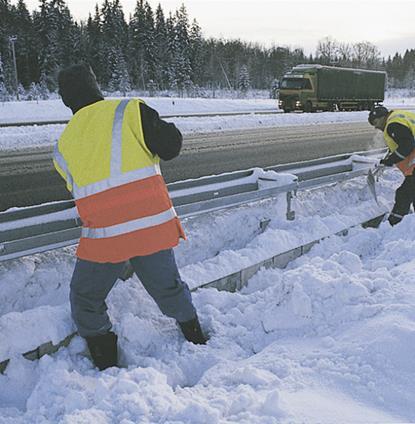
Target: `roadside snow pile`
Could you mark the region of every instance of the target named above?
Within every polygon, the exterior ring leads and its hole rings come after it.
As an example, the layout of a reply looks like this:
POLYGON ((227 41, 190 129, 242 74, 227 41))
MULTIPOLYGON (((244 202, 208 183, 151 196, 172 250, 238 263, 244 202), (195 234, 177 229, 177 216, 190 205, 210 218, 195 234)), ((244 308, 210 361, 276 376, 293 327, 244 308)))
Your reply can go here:
MULTIPOLYGON (((283 270, 261 270, 250 281, 248 286, 238 293, 219 292, 214 289, 204 289, 193 293, 203 326, 211 337, 207 346, 196 346, 184 341, 173 321, 163 316, 135 278, 117 285, 112 292, 108 303, 115 330, 120 336, 121 362, 126 368, 97 372, 85 356, 85 342, 78 337, 54 355, 32 362, 15 355, 0 380, 0 422, 6 424, 51 422, 120 423, 285 423, 296 422, 343 423, 406 422, 415 421, 415 362, 412 357, 415 346, 415 215, 410 215, 393 229, 385 222, 378 230, 355 228, 345 237, 331 236, 283 270)), ((240 266, 264 253, 331 232, 381 210, 372 200, 363 179, 320 190, 299 193, 296 221, 287 222, 278 208, 278 202, 268 201, 185 222, 190 240, 176 250, 183 277, 190 283, 204 275, 213 278, 219 273, 240 266), (263 217, 273 218, 267 230, 259 235, 257 223, 263 217)), ((13 313, 31 313, 34 333, 43 330, 36 327, 36 313, 44 315, 47 308, 67 308, 66 298, 73 259, 69 248, 0 265, 1 320, 13 313)), ((400 178, 398 172, 386 172, 378 192, 382 207, 389 207, 393 191, 400 178)), ((14 336, 17 340, 31 336, 16 327, 14 336)), ((0 338, 5 341, 4 328, 0 323, 0 338)), ((42 322, 47 330, 55 324, 42 322)))
MULTIPOLYGON (((190 114, 201 113, 240 112, 256 110, 261 110, 268 111, 277 110, 277 100, 264 98, 234 99, 216 98, 218 99, 196 98, 152 97, 143 97, 143 100, 150 106, 158 110, 161 115, 190 114)), ((65 106, 59 98, 50 100, 7 102, 0 103, 0 123, 6 123, 40 121, 62 120, 69 119, 72 115, 70 109, 65 106)), ((388 107, 406 107, 415 105, 415 97, 409 97, 410 92, 396 90, 390 93, 387 92, 384 104, 388 107)), ((137 97, 134 94, 129 97, 137 97)))
MULTIPOLYGON (((213 99, 152 97, 143 99, 149 106, 155 108, 162 115, 206 113, 229 112, 239 112, 255 110, 270 110, 277 109, 277 101, 273 99, 213 99)), ((69 119, 72 115, 70 109, 65 106, 59 98, 54 100, 36 101, 7 102, 0 104, 0 123, 62 120, 69 119)))
MULTIPOLYGON (((169 118, 168 121, 174 122, 185 135, 192 134, 234 130, 286 126, 329 124, 349 122, 367 122, 367 111, 359 112, 283 113, 256 115, 196 117, 189 117, 169 118)), ((273 111, 277 112, 275 99, 241 99, 237 100, 223 99, 194 99, 172 98, 149 98, 145 101, 162 115, 201 113, 239 112, 256 110, 273 111)), ((64 106, 60 99, 35 102, 7 102, 0 105, 0 123, 68 119, 72 118, 70 110, 64 106)), ((66 125, 36 126, 26 127, 8 127, 0 129, 0 150, 15 150, 24 148, 47 147, 55 144, 66 125)), ((412 107, 415 103, 415 98, 392 98, 384 103, 389 107, 412 107)))

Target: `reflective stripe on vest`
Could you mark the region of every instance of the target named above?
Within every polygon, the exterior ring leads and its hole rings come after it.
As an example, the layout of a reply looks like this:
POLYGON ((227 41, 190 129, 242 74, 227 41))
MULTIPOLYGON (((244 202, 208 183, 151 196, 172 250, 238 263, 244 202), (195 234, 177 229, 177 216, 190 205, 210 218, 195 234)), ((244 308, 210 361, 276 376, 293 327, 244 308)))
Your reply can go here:
POLYGON ((146 228, 162 224, 176 217, 176 213, 173 207, 168 210, 159 214, 130 221, 120 224, 102 228, 92 228, 84 227, 82 230, 82 237, 96 239, 113 237, 146 228))
POLYGON ((74 184, 72 176, 69 171, 65 160, 59 151, 58 143, 56 143, 54 147, 54 159, 57 163, 63 173, 67 183, 67 185, 71 187, 72 193, 73 195, 73 190, 74 184))
POLYGON ((75 200, 79 200, 86 197, 102 192, 111 188, 113 188, 135 181, 142 180, 148 178, 152 176, 161 175, 160 165, 156 164, 156 165, 132 171, 123 174, 113 175, 109 178, 87 186, 83 187, 78 187, 75 185, 72 192, 75 200))

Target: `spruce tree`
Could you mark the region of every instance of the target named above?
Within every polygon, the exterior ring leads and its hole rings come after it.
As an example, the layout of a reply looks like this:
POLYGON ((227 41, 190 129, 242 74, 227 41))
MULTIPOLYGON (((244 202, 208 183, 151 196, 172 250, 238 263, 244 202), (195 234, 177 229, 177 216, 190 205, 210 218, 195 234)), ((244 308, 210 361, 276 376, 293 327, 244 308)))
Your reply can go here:
POLYGON ((115 68, 118 59, 117 54, 124 56, 127 46, 127 41, 128 37, 127 32, 127 25, 124 18, 124 14, 119 0, 105 0, 103 4, 101 12, 102 20, 102 40, 101 51, 106 61, 108 60, 107 65, 102 71, 102 81, 104 86, 108 86, 109 82, 113 79, 113 74, 117 72, 115 68))
POLYGON ((85 59, 91 66, 99 82, 102 83, 104 73, 103 68, 105 67, 106 61, 103 52, 103 44, 101 14, 97 4, 96 6, 94 16, 89 15, 84 33, 86 38, 85 45, 85 59))
POLYGON ((157 79, 158 75, 158 69, 156 49, 155 30, 155 24, 153 11, 149 3, 142 0, 137 0, 136 7, 130 25, 130 31, 131 49, 133 60, 131 66, 135 75, 135 84, 144 89, 148 81, 157 79))
POLYGON ((42 83, 47 86, 47 91, 56 89, 56 75, 59 68, 59 42, 58 23, 54 9, 53 0, 49 2, 46 0, 40 0, 40 11, 34 14, 34 21, 36 30, 39 36, 39 69, 42 83))
POLYGON ((113 70, 108 86, 109 90, 113 92, 116 91, 121 91, 124 97, 126 96, 127 92, 131 90, 130 79, 127 68, 127 65, 123 55, 120 51, 115 48, 111 50, 110 62, 111 60, 111 67, 113 70))
POLYGON ((38 101, 40 97, 40 89, 39 85, 33 82, 32 82, 29 88, 27 95, 27 100, 36 100, 38 103, 38 101))
POLYGON ((58 52, 59 56, 58 59, 60 67, 66 67, 77 62, 81 59, 80 40, 80 34, 81 30, 79 25, 75 23, 69 9, 63 0, 54 0, 54 13, 58 29, 58 39, 59 45, 58 52))
POLYGON ((39 93, 42 100, 46 100, 49 99, 50 95, 49 85, 48 85, 50 78, 44 73, 42 73, 40 77, 39 88, 39 93))
POLYGON ((133 74, 133 81, 134 85, 139 87, 144 88, 145 84, 144 54, 143 36, 143 32, 145 17, 144 3, 143 0, 137 0, 133 16, 131 18, 129 28, 130 41, 129 45, 131 61, 130 62, 130 68, 133 74))
POLYGON ((155 21, 155 27, 154 34, 155 32, 154 45, 155 67, 155 79, 152 83, 152 90, 156 89, 157 85, 162 88, 167 88, 169 83, 169 78, 168 78, 170 63, 170 58, 168 54, 168 34, 163 10, 160 4, 159 4, 156 10, 155 21))
POLYGON ((173 64, 174 80, 180 95, 183 95, 183 90, 190 87, 192 85, 191 78, 190 42, 189 33, 189 23, 187 11, 184 4, 175 13, 174 31, 173 56, 173 64))
POLYGON ((166 20, 166 24, 167 44, 165 54, 166 61, 165 74, 166 84, 167 82, 167 88, 177 89, 177 85, 175 68, 175 64, 174 62, 177 51, 176 47, 175 30, 175 20, 170 11, 169 16, 166 20))
POLYGON ((0 55, 0 101, 3 102, 9 100, 8 92, 6 86, 5 81, 5 77, 3 63, 1 53, 0 55))
POLYGON ((189 36, 190 58, 191 74, 191 78, 194 83, 198 85, 202 85, 203 81, 204 69, 206 67, 202 33, 201 28, 195 18, 191 26, 189 36))
POLYGON ((19 95, 19 99, 22 100, 24 100, 26 96, 26 91, 22 84, 20 83, 19 82, 17 89, 19 95))
POLYGON ((3 63, 2 55, 0 53, 0 83, 5 83, 5 79, 3 63))
POLYGON ((0 0, 0 54, 5 55, 6 51, 8 47, 8 41, 7 39, 10 34, 10 29, 11 19, 10 14, 11 6, 9 0, 0 0))
POLYGON ((145 17, 144 26, 143 40, 144 44, 144 59, 146 67, 146 82, 150 80, 154 80, 156 78, 157 60, 155 53, 155 28, 154 15, 150 4, 146 1, 144 5, 144 19, 145 17))
POLYGON ((15 49, 17 66, 19 82, 28 87, 31 81, 37 77, 38 71, 38 65, 36 48, 37 40, 37 36, 34 30, 32 18, 25 4, 24 0, 19 0, 16 7, 11 8, 11 17, 13 24, 13 35, 17 36, 17 39, 15 43, 15 49))
POLYGON ((249 73, 248 69, 246 65, 242 65, 240 69, 238 83, 238 87, 242 94, 245 95, 248 91, 251 85, 249 73))

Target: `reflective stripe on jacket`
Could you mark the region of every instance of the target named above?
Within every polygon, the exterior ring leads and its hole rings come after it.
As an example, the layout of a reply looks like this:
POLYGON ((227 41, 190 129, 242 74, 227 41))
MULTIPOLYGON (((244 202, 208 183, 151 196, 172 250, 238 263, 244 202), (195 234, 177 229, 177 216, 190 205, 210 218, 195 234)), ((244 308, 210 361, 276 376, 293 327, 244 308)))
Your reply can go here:
POLYGON ((77 256, 83 259, 98 262, 121 262, 135 256, 143 256, 176 246, 180 237, 185 238, 182 227, 174 209, 159 167, 159 158, 151 153, 146 146, 141 123, 140 99, 129 100, 103 100, 83 108, 73 116, 55 147, 54 162, 56 168, 66 181, 68 189, 72 192, 83 226, 81 238, 77 251, 77 256))
MULTIPOLYGON (((387 130, 389 125, 393 123, 397 123, 405 126, 410 129, 415 140, 415 114, 407 111, 401 110, 394 110, 388 117, 385 128, 384 133, 384 137, 387 145, 389 149, 392 153, 394 152, 397 154, 398 145, 388 133, 387 130)), ((402 173, 406 176, 412 175, 415 168, 415 147, 410 154, 404 158, 402 155, 402 160, 395 165, 400 169, 402 173)))

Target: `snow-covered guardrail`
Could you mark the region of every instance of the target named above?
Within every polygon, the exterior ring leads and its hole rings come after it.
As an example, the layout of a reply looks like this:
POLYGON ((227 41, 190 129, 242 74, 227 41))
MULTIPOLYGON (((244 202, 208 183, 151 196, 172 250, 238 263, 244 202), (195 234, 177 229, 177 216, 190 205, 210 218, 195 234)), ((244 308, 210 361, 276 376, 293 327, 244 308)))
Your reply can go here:
MULTIPOLYGON (((167 185, 178 215, 183 218, 256 201, 286 193, 286 219, 294 219, 295 214, 292 209, 291 200, 296 191, 342 181, 366 174, 373 164, 372 158, 383 154, 384 150, 376 150, 350 155, 341 155, 315 160, 276 166, 265 169, 257 168, 178 182, 167 185)), ((76 244, 80 236, 80 221, 73 201, 64 201, 26 208, 0 213, 0 262, 32 254, 76 244)))
MULTIPOLYGON (((276 166, 266 170, 256 169, 231 173, 174 183, 169 185, 169 190, 180 216, 187 217, 210 211, 233 206, 285 193, 289 194, 306 187, 310 188, 334 183, 366 174, 375 162, 374 158, 383 155, 384 149, 352 155, 343 155, 299 163, 276 166)), ((79 220, 73 202, 67 201, 16 210, 0 214, 0 243, 7 252, 0 253, 0 261, 11 256, 16 257, 36 251, 43 251, 59 246, 58 236, 62 238, 61 244, 76 243, 79 235, 79 220)), ((37 331, 32 331, 33 322, 30 309, 19 316, 19 327, 29 337, 20 337, 18 343, 5 343, 0 349, 0 373, 6 369, 9 359, 21 354, 28 359, 34 360, 57 351, 60 347, 68 345, 74 334, 74 329, 67 304, 53 307, 45 307, 45 320, 54 325, 44 325, 36 323, 37 331)), ((301 244, 288 246, 280 251, 268 251, 265 258, 257 258, 243 268, 233 270, 224 275, 217 275, 215 280, 203 279, 193 286, 192 290, 205 287, 214 287, 221 290, 235 291, 244 286, 251 277, 261 268, 276 267, 283 268, 292 260, 297 258, 310 250, 312 246, 320 241, 321 237, 317 239, 310 239, 301 244)), ((0 319, 0 326, 4 334, 9 334, 12 341, 15 324, 14 313, 0 319)), ((286 205, 287 217, 292 219, 294 215, 288 200, 286 205)), ((382 218, 382 214, 372 217, 375 226, 382 218)), ((350 225, 337 232, 342 234, 347 233, 350 225)), ((367 222, 354 222, 352 226, 367 224, 367 222)), ((324 238, 333 234, 324 234, 324 238)))
MULTIPOLYGON (((282 193, 291 193, 297 189, 298 183, 295 176, 256 168, 249 170, 229 173, 169 184, 168 189, 177 213, 182 218, 242 204, 275 196, 282 193)), ((51 204, 19 209, 19 210, 0 213, 0 261, 12 259, 28 255, 75 244, 78 242, 81 232, 80 227, 81 223, 73 201, 65 201, 51 204)), ((292 217, 290 195, 287 195, 287 218, 292 217)))

